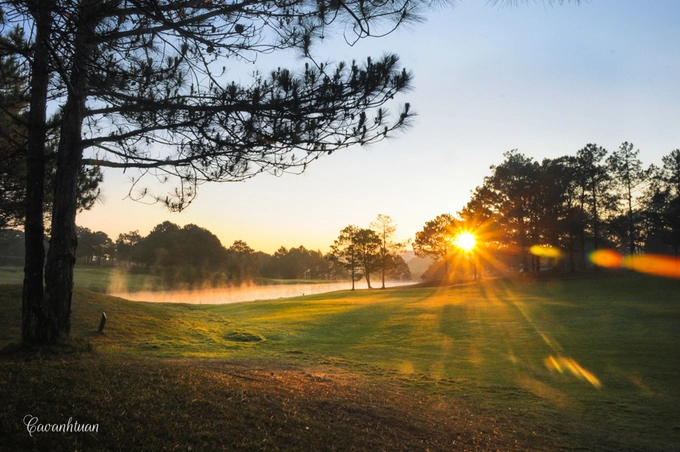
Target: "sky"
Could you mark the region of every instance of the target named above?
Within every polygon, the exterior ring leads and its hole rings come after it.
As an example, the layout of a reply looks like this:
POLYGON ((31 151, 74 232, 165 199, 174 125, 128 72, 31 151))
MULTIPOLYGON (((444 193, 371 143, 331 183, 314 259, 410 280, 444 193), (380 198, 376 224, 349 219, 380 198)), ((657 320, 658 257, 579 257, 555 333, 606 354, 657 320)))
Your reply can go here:
MULTIPOLYGON (((362 41, 349 48, 342 39, 329 37, 314 49, 317 58, 331 62, 362 60, 388 53, 399 54, 403 66, 415 74, 413 90, 395 99, 394 112, 406 101, 417 114, 412 127, 393 138, 368 147, 354 147, 323 157, 309 166, 305 174, 276 176, 263 174, 245 182, 202 185, 192 206, 180 213, 168 212, 162 205, 146 205, 126 198, 131 186, 129 174, 106 168, 102 202, 77 216, 77 225, 105 232, 115 241, 118 234, 137 230, 144 236, 157 224, 167 220, 182 226, 192 223, 212 231, 226 247, 241 239, 257 251, 272 253, 282 246, 328 251, 341 229, 351 224, 366 228, 380 214, 389 215, 397 225, 397 235, 401 240, 412 239, 426 222, 443 213, 455 214, 467 203, 472 192, 490 172, 489 166, 503 162, 503 153, 515 149, 537 160, 573 154, 590 142, 614 151, 625 141, 633 143, 644 163, 660 165, 662 157, 680 146, 680 2, 676 0, 594 0, 552 6, 538 0, 511 7, 490 4, 482 0, 462 0, 426 13, 424 23, 411 25, 383 38, 362 41)), ((305 64, 294 55, 277 55, 257 61, 256 68, 265 73, 279 66, 295 69, 305 64)))

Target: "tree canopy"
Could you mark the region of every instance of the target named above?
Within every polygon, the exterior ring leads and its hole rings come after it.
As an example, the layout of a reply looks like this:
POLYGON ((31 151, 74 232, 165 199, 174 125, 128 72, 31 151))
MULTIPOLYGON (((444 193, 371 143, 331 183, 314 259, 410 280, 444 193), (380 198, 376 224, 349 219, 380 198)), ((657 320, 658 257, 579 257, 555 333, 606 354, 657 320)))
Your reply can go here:
POLYGON ((50 0, 27 0, 2 3, 2 34, 8 38, 13 30, 23 29, 22 39, 4 39, 0 50, 24 61, 31 74, 27 148, 26 261, 23 318, 24 341, 43 344, 67 337, 70 329, 70 306, 77 237, 75 223, 77 183, 85 164, 99 167, 136 168, 164 183, 174 176, 175 188, 160 195, 140 186, 136 177, 132 198, 151 198, 181 211, 196 195, 196 189, 202 182, 243 180, 265 172, 304 171, 310 162, 347 146, 377 142, 407 123, 411 114, 408 103, 391 120, 384 106, 410 86, 411 73, 399 67, 399 59, 394 53, 363 61, 330 65, 317 61, 311 47, 328 32, 340 31, 350 44, 367 37, 384 35, 402 24, 417 18, 418 12, 432 5, 422 0, 324 2, 236 1, 213 0, 200 3, 170 0, 76 0, 61 2, 50 0), (44 273, 45 295, 42 290, 44 253, 42 248, 46 141, 48 127, 45 113, 49 104, 60 111, 50 245, 44 273), (254 62, 260 54, 294 49, 307 60, 299 71, 282 68, 255 73, 250 83, 240 84, 228 78, 231 65, 254 62))
MULTIPOLYGON (((491 174, 474 190, 468 204, 455 216, 445 213, 428 222, 415 236, 414 249, 418 255, 442 259, 436 266, 445 267, 445 274, 449 275, 450 240, 461 229, 477 235, 479 244, 474 251, 475 261, 491 272, 520 271, 537 271, 545 267, 578 270, 593 268, 588 256, 591 252, 604 248, 616 250, 624 255, 635 255, 647 252, 678 255, 680 247, 680 183, 680 150, 674 150, 662 159, 663 167, 657 169, 654 165, 644 168, 632 143, 623 142, 617 151, 611 153, 598 144, 588 144, 574 154, 538 162, 516 150, 505 153, 503 162, 490 168, 491 174)), ((426 276, 436 274, 438 269, 434 268, 426 276)))

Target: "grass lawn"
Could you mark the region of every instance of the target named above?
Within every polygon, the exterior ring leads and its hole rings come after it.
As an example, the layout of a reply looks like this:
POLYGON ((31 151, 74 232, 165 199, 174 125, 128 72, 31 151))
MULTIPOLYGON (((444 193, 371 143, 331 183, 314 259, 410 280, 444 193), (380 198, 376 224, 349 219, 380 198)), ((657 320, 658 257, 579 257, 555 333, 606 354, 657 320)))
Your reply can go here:
MULTIPOLYGON (((103 293, 127 293, 145 291, 159 291, 166 290, 161 277, 143 273, 136 273, 128 267, 122 266, 114 266, 76 265, 74 269, 74 281, 77 288, 103 293)), ((326 284, 340 281, 316 280, 286 279, 257 278, 254 283, 259 286, 279 285, 312 284, 326 284)), ((24 275, 22 267, 10 266, 0 266, 0 284, 22 284, 24 275)))
MULTIPOLYGON (((73 303, 73 334, 84 342, 52 352, 7 352, 0 357, 0 450, 42 449, 83 450, 526 450, 661 451, 680 450, 680 281, 620 272, 579 279, 499 280, 454 287, 348 291, 290 299, 221 305, 137 303, 77 289, 73 303), (41 422, 64 423, 72 416, 85 423, 99 423, 99 434, 35 433, 31 439, 21 419, 27 414, 38 416, 41 422), (102 311, 109 317, 104 334, 96 333, 102 311)), ((20 286, 0 286, 0 346, 19 341, 20 286)))
MULTIPOLYGON (((74 269, 74 279, 76 287, 100 293, 115 292, 136 292, 146 290, 163 290, 162 282, 160 277, 148 274, 138 274, 130 272, 128 268, 124 267, 97 266, 85 265, 76 265, 74 269)), ((22 284, 24 275, 22 267, 11 267, 5 266, 0 268, 0 284, 22 284)))

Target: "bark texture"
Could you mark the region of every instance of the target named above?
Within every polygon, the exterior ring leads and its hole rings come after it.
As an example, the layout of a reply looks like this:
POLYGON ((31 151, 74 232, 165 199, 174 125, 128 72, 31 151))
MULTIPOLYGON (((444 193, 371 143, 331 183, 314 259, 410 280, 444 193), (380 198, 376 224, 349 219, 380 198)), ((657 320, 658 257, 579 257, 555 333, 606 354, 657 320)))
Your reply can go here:
POLYGON ((68 97, 64 110, 58 152, 52 220, 52 232, 45 270, 45 282, 46 330, 48 341, 55 342, 68 338, 70 331, 70 320, 73 285, 73 271, 76 260, 77 237, 75 220, 78 206, 78 180, 82 163, 83 147, 81 131, 85 112, 85 102, 88 86, 87 71, 94 48, 89 32, 95 28, 98 16, 92 4, 86 3, 81 8, 75 40, 73 65, 71 70, 68 97))
POLYGON ((29 134, 27 148, 27 179, 26 184, 25 257, 24 278, 22 300, 22 333, 24 342, 30 344, 39 344, 48 342, 45 329, 43 286, 45 252, 43 243, 44 235, 43 203, 44 197, 46 118, 47 95, 49 79, 49 51, 45 43, 49 38, 51 30, 51 19, 49 1, 38 1, 33 4, 32 13, 35 19, 36 31, 36 49, 32 65, 31 93, 29 121, 29 134))

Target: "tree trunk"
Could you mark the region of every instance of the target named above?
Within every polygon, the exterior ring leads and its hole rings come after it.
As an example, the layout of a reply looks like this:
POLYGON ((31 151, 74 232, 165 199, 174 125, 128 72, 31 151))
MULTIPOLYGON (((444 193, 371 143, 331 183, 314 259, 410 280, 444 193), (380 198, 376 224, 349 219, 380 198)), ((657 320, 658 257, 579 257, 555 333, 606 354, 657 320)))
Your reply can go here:
POLYGON ((77 211, 77 189, 83 151, 81 130, 85 109, 85 102, 87 87, 87 69, 93 49, 88 32, 96 27, 96 18, 85 4, 81 11, 81 18, 76 35, 74 49, 74 62, 70 78, 68 97, 63 113, 60 141, 58 151, 52 221, 52 232, 45 270, 46 288, 46 308, 48 339, 53 342, 65 339, 70 334, 70 319, 73 284, 73 270, 76 259, 77 240, 75 219, 77 211))
POLYGON ((381 289, 385 289, 385 283, 386 263, 386 254, 385 239, 383 239, 382 261, 382 285, 381 289))
POLYGON ((44 196, 46 119, 47 94, 49 79, 49 50, 45 44, 49 39, 51 28, 51 15, 48 1, 34 3, 31 13, 35 19, 36 41, 36 48, 31 66, 31 92, 29 122, 29 134, 27 148, 27 168, 25 218, 25 260, 22 302, 22 337, 25 344, 43 344, 47 342, 44 325, 43 292, 43 270, 45 257, 43 208, 44 196))
POLYGON ((351 290, 354 291, 355 289, 355 257, 354 252, 352 252, 351 257, 351 272, 352 286, 351 290))
POLYGON ((53 205, 52 232, 46 265, 46 292, 47 318, 50 341, 65 339, 70 334, 70 319, 73 282, 73 268, 75 264, 77 241, 75 219, 77 208, 77 184, 81 163, 82 151, 80 144, 82 118, 80 102, 68 102, 64 112, 58 156, 53 205))
POLYGON ((580 270, 586 270, 587 266, 586 241, 586 224, 585 199, 585 195, 582 195, 580 202, 580 207, 581 225, 579 229, 580 234, 581 250, 581 266, 580 270))
POLYGON ((597 198, 596 189, 593 185, 593 195, 592 199, 593 205, 593 241, 594 250, 599 250, 599 219, 597 205, 597 198))
POLYGON ((530 271, 529 266, 527 248, 526 241, 527 243, 524 219, 521 215, 518 222, 519 242, 519 248, 521 255, 521 264, 523 272, 527 272, 530 271))
POLYGON ((370 279, 370 267, 368 264, 367 260, 368 258, 365 252, 364 253, 363 260, 363 264, 364 276, 366 280, 368 289, 372 289, 370 279))
POLYGON ((635 252, 635 239, 634 241, 635 230, 633 218, 632 201, 632 190, 629 183, 628 188, 627 194, 628 208, 628 212, 629 232, 628 230, 629 238, 629 251, 632 256, 635 252))
POLYGON ((383 228, 382 247, 381 253, 382 255, 382 270, 381 274, 382 278, 382 285, 381 289, 385 289, 385 284, 386 262, 386 257, 387 253, 386 244, 386 230, 387 229, 383 228))

